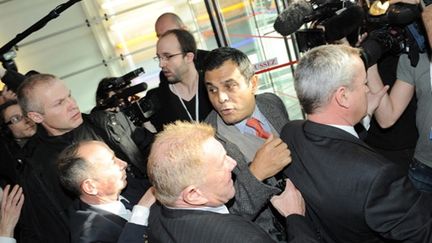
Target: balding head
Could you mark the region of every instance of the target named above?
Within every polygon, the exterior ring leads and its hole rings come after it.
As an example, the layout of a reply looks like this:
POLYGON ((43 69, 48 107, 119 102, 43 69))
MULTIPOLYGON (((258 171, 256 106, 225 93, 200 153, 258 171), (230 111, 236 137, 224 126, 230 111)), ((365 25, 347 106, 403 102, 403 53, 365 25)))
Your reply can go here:
POLYGON ((160 15, 156 21, 155 26, 155 31, 158 38, 163 35, 163 34, 169 30, 176 29, 182 29, 187 30, 187 28, 179 16, 173 13, 168 12, 161 15, 160 15))

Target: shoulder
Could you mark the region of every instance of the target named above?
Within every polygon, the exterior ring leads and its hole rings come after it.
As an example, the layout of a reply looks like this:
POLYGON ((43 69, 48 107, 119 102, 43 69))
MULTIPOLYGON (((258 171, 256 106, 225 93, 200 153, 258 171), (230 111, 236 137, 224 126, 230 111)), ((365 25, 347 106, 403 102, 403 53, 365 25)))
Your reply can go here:
POLYGON ((273 93, 264 93, 256 95, 256 98, 257 102, 271 102, 282 103, 282 99, 281 101, 280 97, 273 93))
POLYGON ((266 111, 270 112, 271 113, 282 113, 277 115, 289 116, 288 115, 285 106, 283 102, 280 97, 279 98, 276 94, 270 93, 261 93, 263 94, 256 95, 256 101, 257 105, 261 111, 262 112, 267 113, 266 111))

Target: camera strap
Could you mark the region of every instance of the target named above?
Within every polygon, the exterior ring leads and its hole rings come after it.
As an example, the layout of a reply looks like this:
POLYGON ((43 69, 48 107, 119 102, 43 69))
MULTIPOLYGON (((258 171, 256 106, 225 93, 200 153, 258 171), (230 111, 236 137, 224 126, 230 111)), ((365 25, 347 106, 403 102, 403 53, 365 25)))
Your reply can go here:
MULTIPOLYGON (((199 122, 199 78, 197 81, 195 99, 195 121, 198 122, 199 122)), ((191 121, 193 122, 194 120, 186 106, 182 98, 179 96, 175 86, 173 85, 170 86, 174 89, 173 90, 174 94, 179 98, 179 100, 181 103, 191 121)))

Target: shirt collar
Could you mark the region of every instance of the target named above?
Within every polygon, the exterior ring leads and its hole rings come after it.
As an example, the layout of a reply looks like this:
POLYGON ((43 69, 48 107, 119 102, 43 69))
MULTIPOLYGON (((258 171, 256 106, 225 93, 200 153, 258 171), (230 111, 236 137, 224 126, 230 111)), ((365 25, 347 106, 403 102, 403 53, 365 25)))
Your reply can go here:
POLYGON ((254 111, 251 116, 247 118, 242 120, 242 121, 234 125, 241 131, 239 132, 244 133, 247 128, 246 123, 248 119, 248 118, 253 117, 260 121, 262 124, 266 119, 262 113, 260 111, 256 105, 254 111))
POLYGON ((90 205, 95 208, 110 212, 111 213, 119 216, 123 218, 128 221, 130 220, 131 215, 131 211, 125 208, 124 204, 121 201, 120 203, 120 199, 123 199, 128 200, 123 197, 121 195, 117 201, 113 201, 108 203, 95 205, 91 204, 90 205))
POLYGON ((353 126, 344 125, 340 125, 328 124, 330 126, 341 129, 351 134, 357 138, 359 138, 359 137, 353 126))
POLYGON ((165 207, 176 210, 182 209, 180 210, 198 210, 210 212, 222 214, 229 214, 229 212, 226 206, 224 205, 220 205, 222 206, 214 207, 206 207, 188 208, 181 208, 165 207))

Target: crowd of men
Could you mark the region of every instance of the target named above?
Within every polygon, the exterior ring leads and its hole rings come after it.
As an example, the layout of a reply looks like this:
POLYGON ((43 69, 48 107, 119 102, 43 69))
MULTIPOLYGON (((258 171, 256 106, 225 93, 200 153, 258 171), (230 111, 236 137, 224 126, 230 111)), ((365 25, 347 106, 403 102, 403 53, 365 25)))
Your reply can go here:
POLYGON ((209 51, 198 50, 192 35, 177 15, 167 12, 158 18, 154 27, 158 37, 156 52, 161 70, 159 87, 148 92, 165 107, 150 120, 158 132, 152 133, 144 127, 135 126, 122 112, 94 110, 89 114, 82 114, 67 85, 56 76, 49 74, 33 74, 27 77, 13 71, 0 69, 0 77, 20 80, 20 86, 15 90, 3 89, 0 102, 1 140, 0 146, 1 166, 0 174, 1 190, 0 242, 61 242, 324 242, 432 242, 432 167, 431 142, 432 110, 429 106, 432 95, 430 84, 432 80, 429 55, 422 55, 418 67, 410 66, 406 55, 400 56, 395 85, 388 95, 375 65, 366 70, 360 49, 344 45, 322 45, 307 52, 299 60, 294 75, 295 90, 306 116, 305 120, 291 121, 283 102, 276 94, 268 93, 257 94, 259 80, 247 55, 236 48, 222 47, 209 51), (354 128, 363 118, 373 114, 381 126, 389 126, 396 121, 415 92, 418 100, 417 114, 419 138, 408 175, 397 164, 381 155, 362 141, 354 128))

